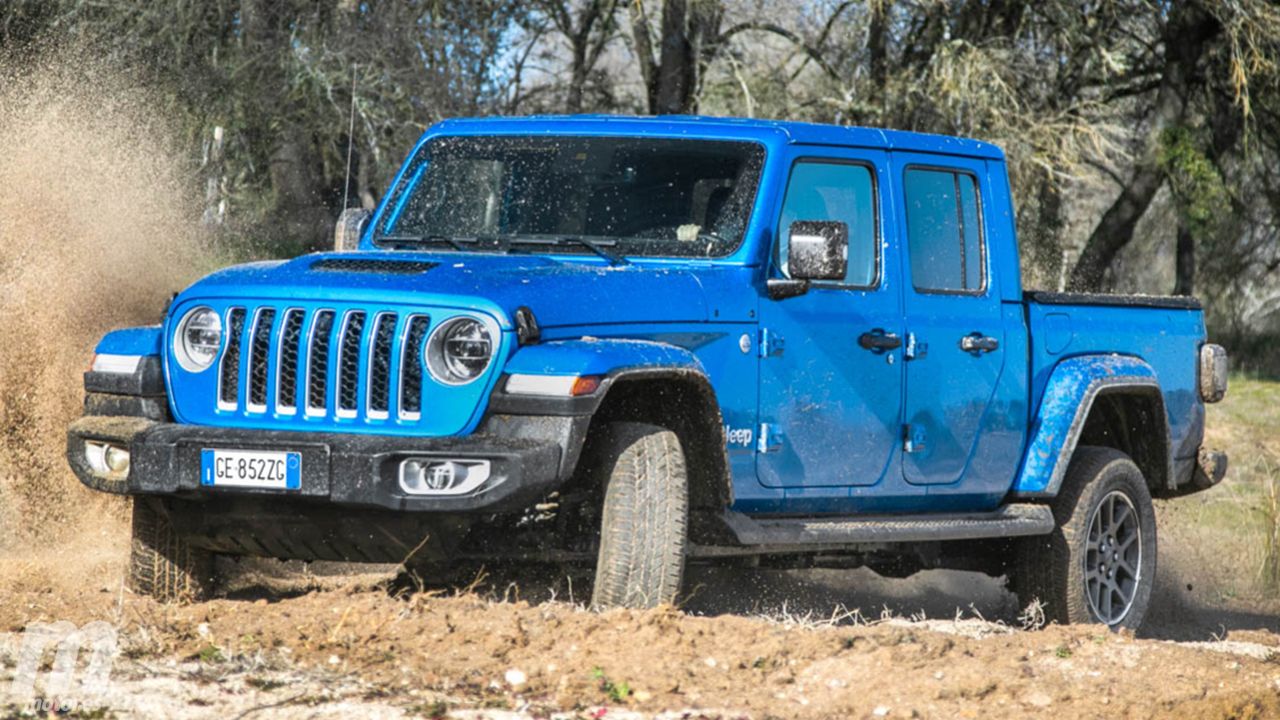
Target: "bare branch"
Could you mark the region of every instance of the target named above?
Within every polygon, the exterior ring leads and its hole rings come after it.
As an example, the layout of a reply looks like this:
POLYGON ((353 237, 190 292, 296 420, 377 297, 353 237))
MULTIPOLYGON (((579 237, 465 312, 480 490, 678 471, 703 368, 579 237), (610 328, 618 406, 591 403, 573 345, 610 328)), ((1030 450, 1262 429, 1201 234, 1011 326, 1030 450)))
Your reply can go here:
POLYGON ((717 38, 717 45, 727 44, 734 36, 746 32, 762 32, 771 34, 784 38, 800 49, 832 79, 839 80, 840 76, 836 71, 825 59, 819 49, 807 43, 795 33, 774 23, 766 22, 751 21, 738 24, 728 29, 717 38))

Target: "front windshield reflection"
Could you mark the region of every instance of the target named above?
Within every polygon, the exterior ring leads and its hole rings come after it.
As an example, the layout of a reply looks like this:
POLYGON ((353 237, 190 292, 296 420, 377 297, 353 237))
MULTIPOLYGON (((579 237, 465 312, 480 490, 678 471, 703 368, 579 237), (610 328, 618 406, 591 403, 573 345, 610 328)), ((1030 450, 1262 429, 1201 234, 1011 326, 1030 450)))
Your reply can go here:
POLYGON ((716 257, 731 253, 742 241, 756 194, 764 152, 756 143, 623 137, 442 137, 425 144, 391 201, 374 241, 394 247, 436 246, 454 250, 491 249, 600 255, 617 263, 624 256, 716 257))

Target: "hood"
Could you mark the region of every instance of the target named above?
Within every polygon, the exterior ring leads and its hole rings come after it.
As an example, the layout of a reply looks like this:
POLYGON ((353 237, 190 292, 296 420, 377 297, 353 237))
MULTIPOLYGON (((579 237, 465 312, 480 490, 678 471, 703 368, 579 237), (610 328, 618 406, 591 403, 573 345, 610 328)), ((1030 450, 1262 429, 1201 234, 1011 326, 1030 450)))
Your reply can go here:
POLYGON ((183 292, 179 302, 194 298, 298 299, 303 300, 370 301, 479 310, 494 313, 506 327, 517 308, 528 305, 542 327, 652 322, 700 322, 748 313, 742 298, 709 300, 707 286, 718 296, 735 285, 745 294, 749 281, 746 268, 706 265, 694 269, 664 261, 613 266, 577 259, 524 255, 449 253, 367 252, 312 254, 288 261, 255 263, 231 267, 207 276, 183 292))

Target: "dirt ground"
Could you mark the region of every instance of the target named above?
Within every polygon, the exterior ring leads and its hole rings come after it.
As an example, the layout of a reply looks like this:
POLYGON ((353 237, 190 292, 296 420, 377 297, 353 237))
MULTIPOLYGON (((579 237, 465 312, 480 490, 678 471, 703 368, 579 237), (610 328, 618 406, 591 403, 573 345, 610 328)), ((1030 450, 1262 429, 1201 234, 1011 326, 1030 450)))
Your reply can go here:
MULTIPOLYGON (((482 576, 474 587, 416 593, 387 572, 322 575, 272 562, 227 564, 234 578, 224 599, 183 606, 164 606, 129 594, 121 585, 122 533, 103 533, 26 558, 6 556, 0 566, 0 691, 14 670, 22 629, 32 622, 105 620, 120 629, 120 653, 108 692, 79 710, 84 717, 550 717, 791 717, 1016 718, 1063 713, 1072 718, 1280 718, 1280 637, 1275 616, 1192 608, 1165 583, 1155 621, 1141 639, 1084 626, 1018 630, 1017 606, 997 581, 962 573, 928 572, 906 581, 884 580, 867 571, 699 571, 694 574, 695 595, 682 610, 589 612, 573 601, 566 580, 529 571, 482 576)), ((0 695, 0 717, 21 717, 31 700, 0 695)))

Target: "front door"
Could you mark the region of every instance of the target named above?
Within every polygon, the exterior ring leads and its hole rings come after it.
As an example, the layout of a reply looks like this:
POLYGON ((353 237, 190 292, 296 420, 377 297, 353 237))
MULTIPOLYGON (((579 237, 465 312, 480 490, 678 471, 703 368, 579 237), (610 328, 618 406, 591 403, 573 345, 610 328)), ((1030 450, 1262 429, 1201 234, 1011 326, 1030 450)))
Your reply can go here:
POLYGON ((850 150, 833 159, 825 148, 820 159, 799 153, 793 160, 775 237, 771 277, 786 277, 787 232, 794 221, 838 221, 848 225, 848 271, 843 281, 814 282, 806 295, 779 300, 764 299, 761 306, 760 415, 757 472, 761 483, 769 487, 818 488, 876 484, 887 474, 900 446, 902 391, 902 315, 898 285, 898 258, 885 255, 883 238, 893 236, 894 219, 880 199, 889 174, 885 152, 850 150))
POLYGON ((989 257, 984 219, 985 164, 952 157, 942 162, 931 156, 894 155, 895 180, 901 184, 904 305, 908 335, 905 353, 906 389, 903 472, 907 481, 921 486, 960 482, 968 466, 1004 366, 1006 356, 1001 301, 989 257))

